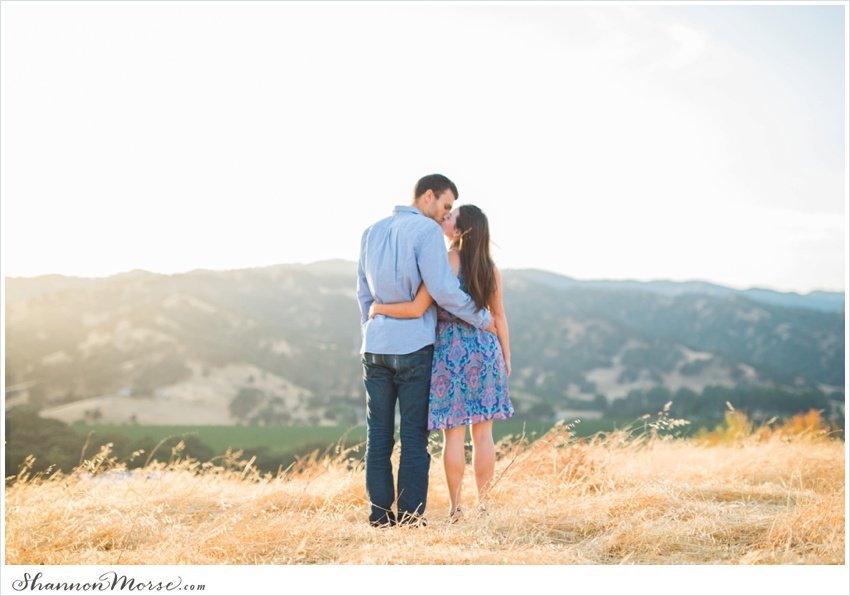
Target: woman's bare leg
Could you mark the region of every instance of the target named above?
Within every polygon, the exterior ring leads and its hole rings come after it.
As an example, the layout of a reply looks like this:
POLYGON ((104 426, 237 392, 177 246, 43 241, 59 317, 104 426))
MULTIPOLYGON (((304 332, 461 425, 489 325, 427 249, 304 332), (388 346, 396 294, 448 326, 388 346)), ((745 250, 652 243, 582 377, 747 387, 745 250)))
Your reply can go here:
POLYGON ((454 515, 456 510, 460 503, 461 491, 465 465, 464 441, 466 434, 466 426, 460 426, 444 430, 443 462, 451 505, 450 515, 454 515))
POLYGON ((473 445, 473 462, 478 492, 478 508, 486 510, 487 494, 494 473, 495 463, 495 447, 492 432, 492 420, 472 425, 471 430, 473 445))

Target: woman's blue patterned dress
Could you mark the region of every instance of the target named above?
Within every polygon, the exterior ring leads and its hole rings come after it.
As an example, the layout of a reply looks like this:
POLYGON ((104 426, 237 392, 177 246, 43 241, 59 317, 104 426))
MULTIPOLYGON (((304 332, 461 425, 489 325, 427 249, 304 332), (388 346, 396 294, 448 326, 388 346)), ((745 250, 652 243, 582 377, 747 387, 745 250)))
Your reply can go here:
MULTIPOLYGON (((507 372, 499 340, 495 334, 474 327, 458 319, 437 305, 438 315, 429 404, 429 430, 446 429, 496 419, 508 419, 515 413, 509 398, 507 372)), ((460 269, 459 278, 462 290, 467 291, 460 269)))

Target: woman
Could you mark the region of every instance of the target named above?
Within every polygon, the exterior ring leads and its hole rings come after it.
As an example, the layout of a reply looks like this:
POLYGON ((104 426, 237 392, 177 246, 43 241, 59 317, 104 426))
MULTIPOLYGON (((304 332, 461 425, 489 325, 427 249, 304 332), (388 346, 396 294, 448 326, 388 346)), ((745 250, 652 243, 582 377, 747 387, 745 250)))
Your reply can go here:
MULTIPOLYGON (((473 327, 438 306, 438 323, 433 361, 429 410, 429 430, 443 429, 444 434, 443 461, 451 503, 450 520, 453 524, 460 520, 463 514, 460 504, 461 488, 465 465, 464 445, 466 425, 470 425, 473 445, 473 464, 478 492, 479 516, 487 515, 486 498, 495 465, 495 447, 492 434, 492 420, 510 418, 515 413, 508 394, 508 379, 511 369, 508 327, 502 303, 502 286, 500 274, 490 255, 490 238, 488 220, 480 209, 472 205, 465 205, 457 208, 444 218, 443 231, 450 243, 448 258, 461 283, 461 288, 468 293, 479 309, 489 308, 495 324, 496 335, 473 327)), ((381 315, 399 318, 418 318, 430 305, 433 300, 422 283, 414 300, 406 303, 384 304, 373 303, 369 316, 381 315)))

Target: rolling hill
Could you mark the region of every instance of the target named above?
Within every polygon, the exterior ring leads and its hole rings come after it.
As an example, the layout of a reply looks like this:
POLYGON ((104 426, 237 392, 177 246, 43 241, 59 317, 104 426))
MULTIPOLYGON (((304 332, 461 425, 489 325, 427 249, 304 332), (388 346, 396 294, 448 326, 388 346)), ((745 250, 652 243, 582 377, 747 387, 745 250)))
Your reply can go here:
MULTIPOLYGON (((358 351, 360 343, 359 312, 355 296, 355 263, 328 261, 307 265, 281 265, 263 268, 162 275, 141 271, 94 279, 54 276, 6 279, 6 408, 22 403, 37 404, 45 414, 69 422, 79 420, 157 424, 218 424, 357 423, 363 420, 365 405, 358 351)), ((845 319, 842 293, 815 293, 805 296, 758 290, 739 291, 700 282, 583 282, 539 270, 504 270, 505 304, 510 324, 514 371, 510 387, 518 412, 551 416, 573 409, 597 410, 633 392, 659 387, 698 392, 707 387, 773 387, 791 391, 817 389, 844 401, 845 319)))

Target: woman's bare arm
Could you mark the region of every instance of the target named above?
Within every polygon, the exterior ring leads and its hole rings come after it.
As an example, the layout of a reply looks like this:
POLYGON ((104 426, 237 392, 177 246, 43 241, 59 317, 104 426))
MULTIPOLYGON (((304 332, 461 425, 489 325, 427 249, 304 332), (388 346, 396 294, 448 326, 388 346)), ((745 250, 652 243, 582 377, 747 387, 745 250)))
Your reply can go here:
POLYGON ((433 301, 424 284, 422 282, 413 301, 396 303, 380 304, 374 301, 371 305, 369 313, 369 319, 378 314, 400 319, 415 318, 421 317, 433 301))
MULTIPOLYGON (((369 315, 370 319, 379 314, 396 318, 417 318, 421 317, 433 301, 433 299, 427 290, 424 283, 422 282, 413 301, 408 302, 396 303, 380 304, 373 302, 370 308, 369 315)), ((451 265, 457 276, 460 262, 458 251, 454 249, 449 251, 448 258, 451 265)))
POLYGON ((490 311, 492 315, 496 330, 496 334, 499 340, 507 369, 508 377, 511 373, 511 359, 508 324, 504 310, 502 296, 502 282, 499 270, 494 265, 494 271, 496 284, 496 288, 490 306, 490 311))

